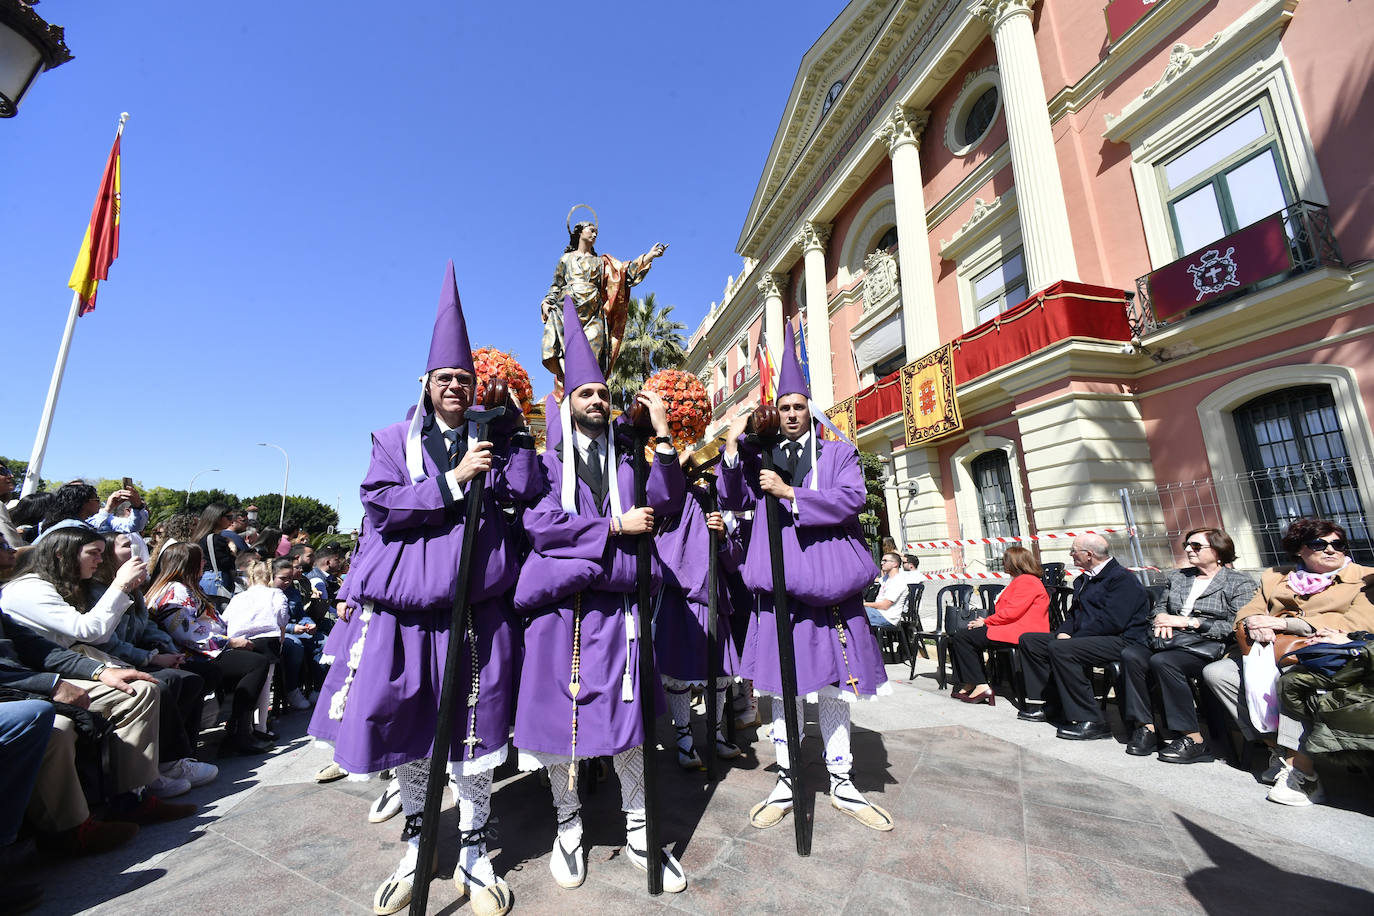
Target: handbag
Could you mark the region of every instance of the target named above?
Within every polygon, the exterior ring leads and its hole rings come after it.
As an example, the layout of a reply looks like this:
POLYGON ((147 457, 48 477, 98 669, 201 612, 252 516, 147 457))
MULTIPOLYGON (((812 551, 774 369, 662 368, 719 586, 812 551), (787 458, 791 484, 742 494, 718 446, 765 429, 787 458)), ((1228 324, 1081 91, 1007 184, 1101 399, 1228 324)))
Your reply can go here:
MULTIPOLYGON (((1290 666, 1296 663, 1296 659, 1290 655, 1298 646, 1305 645, 1310 636, 1297 634, 1276 633, 1273 645, 1275 658, 1279 659, 1278 664, 1282 667, 1290 666)), ((1248 630, 1241 621, 1235 628, 1238 646, 1242 655, 1248 655, 1251 645, 1248 630)), ((1282 617, 1302 616, 1290 611, 1285 610, 1269 616, 1282 617)))
MULTIPOLYGON (((1313 642, 1294 648, 1285 654, 1293 657, 1287 664, 1295 664, 1331 678, 1347 664, 1357 658, 1369 647, 1368 640, 1353 639, 1348 642, 1340 644, 1313 642)), ((1285 664, 1281 657, 1278 663, 1285 664)))
POLYGON ((201 587, 208 595, 227 600, 233 598, 233 593, 223 585, 223 579, 217 563, 213 541, 216 535, 212 533, 206 537, 204 553, 210 565, 210 570, 202 574, 201 581, 201 587), (205 588, 213 574, 212 588, 205 588))
POLYGON ((1147 645, 1153 652, 1180 650, 1188 652, 1209 661, 1215 661, 1225 653, 1226 645, 1224 641, 1210 638, 1198 632, 1189 630, 1177 630, 1171 637, 1161 637, 1152 635, 1147 638, 1147 645))

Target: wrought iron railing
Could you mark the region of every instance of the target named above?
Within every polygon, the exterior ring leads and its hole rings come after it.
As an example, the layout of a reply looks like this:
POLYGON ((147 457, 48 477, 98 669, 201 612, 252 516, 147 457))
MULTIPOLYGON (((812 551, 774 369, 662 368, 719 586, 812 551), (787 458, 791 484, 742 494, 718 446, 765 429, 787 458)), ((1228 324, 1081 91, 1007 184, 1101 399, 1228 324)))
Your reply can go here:
POLYGON ((1135 300, 1127 303, 1127 316, 1134 336, 1139 338, 1161 326, 1170 324, 1295 276, 1326 266, 1345 267, 1326 206, 1301 200, 1284 209, 1137 279, 1135 300), (1269 267, 1252 268, 1249 276, 1238 270, 1234 255, 1238 246, 1244 249, 1247 244, 1264 249, 1266 228, 1286 237, 1285 242, 1258 252, 1260 260, 1271 259, 1269 267), (1196 299, 1178 308, 1177 291, 1180 276, 1189 273, 1196 299), (1165 281, 1172 286, 1173 300, 1163 307, 1157 307, 1158 286, 1165 281), (1286 254, 1287 260, 1272 261, 1286 254))

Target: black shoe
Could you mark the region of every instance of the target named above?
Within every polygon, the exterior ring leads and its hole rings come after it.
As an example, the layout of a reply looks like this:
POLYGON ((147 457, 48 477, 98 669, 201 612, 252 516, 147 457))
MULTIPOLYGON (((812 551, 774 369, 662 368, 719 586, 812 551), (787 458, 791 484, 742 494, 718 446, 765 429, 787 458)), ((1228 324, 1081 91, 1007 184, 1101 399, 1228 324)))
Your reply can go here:
POLYGON ((1158 748, 1159 742, 1156 732, 1143 726, 1138 726, 1132 734, 1125 751, 1132 756, 1148 756, 1154 754, 1158 748))
POLYGON ((1018 719, 1031 722, 1043 722, 1048 721, 1049 717, 1045 707, 1041 706, 1039 707, 1028 707, 1018 712, 1018 719))
POLYGON ((1196 742, 1188 736, 1180 736, 1169 743, 1158 755, 1158 759, 1164 762, 1183 764, 1211 761, 1215 758, 1209 753, 1204 743, 1196 742))
POLYGON ((1089 721, 1072 722, 1057 729, 1057 737, 1070 740, 1092 740, 1112 737, 1112 730, 1106 723, 1089 721))

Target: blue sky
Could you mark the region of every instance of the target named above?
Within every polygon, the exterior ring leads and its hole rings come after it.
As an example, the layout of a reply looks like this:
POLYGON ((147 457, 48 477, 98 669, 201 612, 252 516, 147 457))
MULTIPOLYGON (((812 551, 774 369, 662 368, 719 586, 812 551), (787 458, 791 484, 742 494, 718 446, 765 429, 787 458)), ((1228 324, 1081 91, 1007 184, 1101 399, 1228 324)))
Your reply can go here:
POLYGON ((6 385, 0 405, 0 455, 29 456, 71 295, 66 285, 121 110, 132 114, 124 135, 121 251, 93 313, 79 320, 43 472, 49 478, 133 476, 149 485, 185 487, 193 473, 217 466, 195 483, 249 495, 281 488, 282 455, 255 443, 275 442, 291 455, 291 491, 342 504, 344 525, 356 525, 371 430, 400 419, 417 391, 445 260, 453 257, 473 343, 513 351, 532 374, 538 396, 551 382, 540 366, 538 306, 566 240, 565 215, 575 202, 594 205, 600 216, 599 250, 629 259, 662 240, 671 248, 636 293, 654 292, 692 330, 741 264, 733 247, 802 56, 843 7, 840 2, 646 3, 287 2, 265 5, 47 0, 36 9, 64 28, 75 60, 41 76, 16 118, 0 122, 0 307, 6 385))

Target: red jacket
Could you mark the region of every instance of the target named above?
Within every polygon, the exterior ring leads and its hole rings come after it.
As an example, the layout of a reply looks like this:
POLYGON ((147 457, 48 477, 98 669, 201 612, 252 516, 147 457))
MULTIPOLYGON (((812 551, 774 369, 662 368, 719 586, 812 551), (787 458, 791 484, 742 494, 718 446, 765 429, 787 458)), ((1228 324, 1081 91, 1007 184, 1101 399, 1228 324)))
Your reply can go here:
POLYGON ((986 618, 987 635, 990 640, 1015 645, 1023 633, 1049 632, 1049 597, 1040 578, 1030 574, 1020 574, 1015 577, 996 599, 994 613, 986 618))

